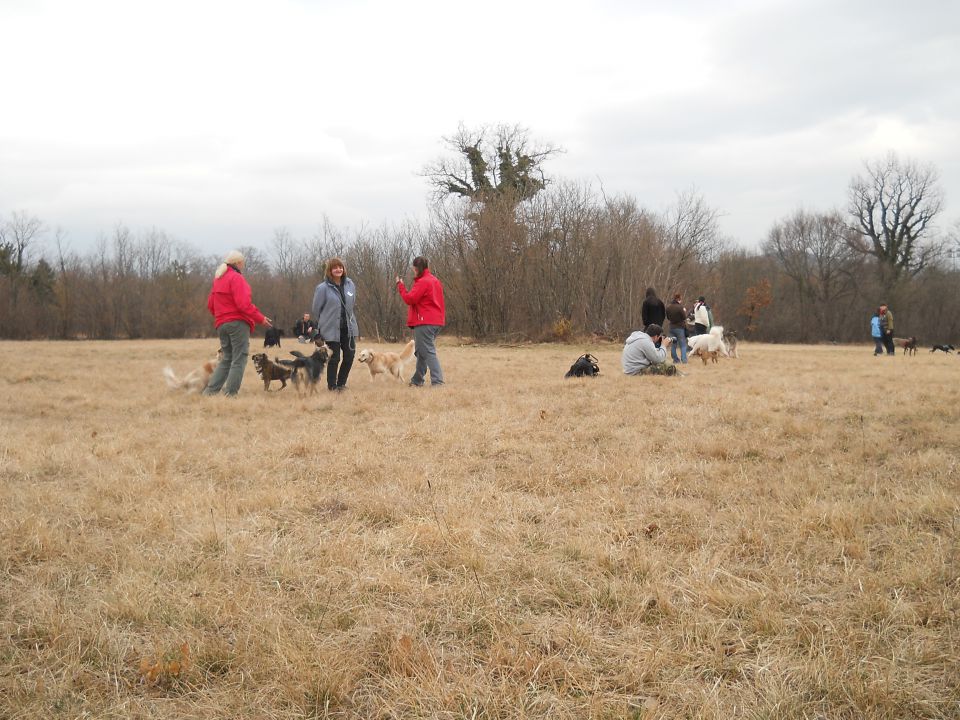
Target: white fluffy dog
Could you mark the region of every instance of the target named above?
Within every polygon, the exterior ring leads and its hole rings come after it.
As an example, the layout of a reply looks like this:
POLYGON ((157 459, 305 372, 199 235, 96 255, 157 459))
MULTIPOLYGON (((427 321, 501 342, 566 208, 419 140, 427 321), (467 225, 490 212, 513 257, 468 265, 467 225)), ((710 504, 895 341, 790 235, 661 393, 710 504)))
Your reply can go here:
POLYGON ((694 355, 700 354, 701 351, 708 352, 716 352, 725 357, 729 357, 727 346, 723 339, 723 334, 724 330, 722 326, 714 325, 708 333, 688 338, 689 354, 694 355))

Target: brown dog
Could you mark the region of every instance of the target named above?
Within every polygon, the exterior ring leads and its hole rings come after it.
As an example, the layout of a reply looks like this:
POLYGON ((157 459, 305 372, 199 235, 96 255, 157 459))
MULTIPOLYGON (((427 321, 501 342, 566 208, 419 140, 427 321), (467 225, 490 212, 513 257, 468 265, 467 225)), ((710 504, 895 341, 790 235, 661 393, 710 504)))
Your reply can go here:
POLYGON ((259 353, 253 355, 251 359, 258 373, 263 381, 265 391, 269 390, 270 383, 274 380, 279 380, 281 383, 281 390, 285 388, 287 379, 289 379, 292 371, 269 360, 265 353, 259 353))
POLYGON ((912 337, 908 338, 894 338, 894 342, 904 350, 904 355, 908 354, 915 355, 917 350, 917 341, 916 337, 912 337))
POLYGON ((415 342, 411 339, 400 353, 392 352, 378 352, 368 349, 361 350, 357 357, 359 362, 367 364, 370 373, 371 381, 380 373, 389 373, 402 382, 402 371, 404 366, 414 355, 415 342))
POLYGON ((704 365, 707 365, 709 359, 714 363, 718 363, 719 362, 718 358, 719 352, 718 350, 714 350, 698 349, 695 354, 699 354, 702 360, 704 365))

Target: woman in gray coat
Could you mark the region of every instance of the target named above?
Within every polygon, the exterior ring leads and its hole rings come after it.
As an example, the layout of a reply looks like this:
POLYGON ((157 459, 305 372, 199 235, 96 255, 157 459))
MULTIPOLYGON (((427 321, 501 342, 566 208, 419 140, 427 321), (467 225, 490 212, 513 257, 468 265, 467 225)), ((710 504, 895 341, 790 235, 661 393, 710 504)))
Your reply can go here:
POLYGON ((344 263, 338 258, 331 258, 326 263, 324 281, 317 285, 312 304, 313 315, 317 318, 317 336, 322 338, 331 351, 331 355, 327 365, 327 379, 328 389, 332 391, 341 391, 345 389, 356 351, 356 339, 359 334, 354 311, 356 292, 354 282, 346 275, 344 263))

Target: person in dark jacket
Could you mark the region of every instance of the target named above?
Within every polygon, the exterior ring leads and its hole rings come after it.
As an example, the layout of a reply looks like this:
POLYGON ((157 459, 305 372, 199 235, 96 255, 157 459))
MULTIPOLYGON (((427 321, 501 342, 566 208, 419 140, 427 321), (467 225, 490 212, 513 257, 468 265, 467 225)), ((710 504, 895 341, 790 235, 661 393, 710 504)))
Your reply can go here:
POLYGON ((294 333, 297 337, 299 342, 304 343, 311 342, 316 334, 316 327, 310 318, 310 313, 304 313, 303 318, 296 323, 294 327, 294 333))
POLYGON ((420 388, 424 383, 429 369, 432 387, 444 384, 444 378, 436 351, 435 338, 445 324, 445 309, 442 283, 428 270, 428 262, 425 257, 417 256, 412 263, 415 276, 413 287, 408 291, 398 275, 395 280, 399 294, 408 307, 407 327, 413 328, 417 361, 414 374, 409 384, 420 388))
POLYGON ((341 259, 336 257, 328 260, 325 267, 325 280, 316 286, 312 307, 313 313, 317 320, 317 335, 321 337, 330 349, 331 353, 327 366, 327 383, 329 391, 341 391, 345 389, 356 351, 356 339, 359 333, 354 311, 356 296, 356 289, 354 283, 346 274, 345 267, 341 259))
POLYGON ((245 264, 244 256, 238 251, 231 251, 217 268, 211 292, 208 298, 208 309, 214 318, 222 350, 222 357, 203 391, 203 395, 216 395, 222 391, 227 396, 234 397, 238 394, 242 381, 249 349, 249 337, 257 323, 272 327, 272 322, 252 303, 250 286, 242 275, 245 264))
POLYGON ((641 312, 643 325, 645 327, 651 324, 663 326, 666 315, 664 303, 658 298, 653 287, 648 287, 645 294, 645 298, 642 304, 641 312))
POLYGON ((673 362, 687 364, 687 345, 686 322, 687 312, 682 303, 682 296, 679 293, 675 294, 671 303, 666 306, 665 311, 666 318, 670 321, 670 328, 669 333, 674 341, 671 345, 671 354, 673 362), (680 353, 680 359, 676 353, 679 347, 680 353))

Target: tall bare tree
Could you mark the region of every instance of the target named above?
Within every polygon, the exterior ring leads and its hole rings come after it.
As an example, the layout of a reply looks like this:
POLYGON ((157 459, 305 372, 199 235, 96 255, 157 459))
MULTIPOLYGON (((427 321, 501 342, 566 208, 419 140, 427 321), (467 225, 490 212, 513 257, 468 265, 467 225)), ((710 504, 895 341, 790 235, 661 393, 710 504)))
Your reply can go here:
POLYGON ((546 186, 548 182, 543 172, 543 163, 561 150, 549 144, 540 145, 531 140, 527 129, 514 125, 485 126, 478 129, 467 129, 461 125, 456 134, 444 138, 444 143, 453 153, 453 157, 445 157, 426 167, 423 173, 435 190, 438 198, 456 195, 480 202, 484 202, 494 197, 511 199, 515 203, 530 199, 546 186))
POLYGON ((910 160, 901 161, 896 154, 891 152, 882 160, 865 163, 866 174, 856 176, 851 182, 849 192, 849 211, 856 234, 851 238, 853 247, 863 254, 876 257, 882 280, 887 284, 895 284, 903 275, 912 276, 924 269, 939 253, 941 246, 930 237, 934 221, 943 208, 943 195, 937 184, 938 176, 936 169, 930 164, 923 165, 910 160))

